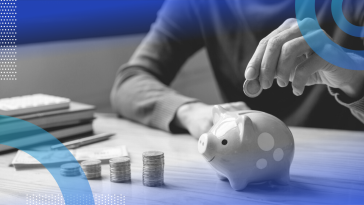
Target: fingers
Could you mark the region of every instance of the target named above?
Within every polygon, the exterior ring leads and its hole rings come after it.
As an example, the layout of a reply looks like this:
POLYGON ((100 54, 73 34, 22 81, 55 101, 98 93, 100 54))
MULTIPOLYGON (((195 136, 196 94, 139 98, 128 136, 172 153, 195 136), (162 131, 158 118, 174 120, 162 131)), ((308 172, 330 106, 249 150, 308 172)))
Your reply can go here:
POLYGON ((328 63, 319 56, 316 54, 312 54, 307 60, 298 65, 294 74, 293 80, 292 83, 293 93, 298 96, 302 94, 306 85, 308 85, 319 84, 321 80, 320 81, 320 77, 318 74, 319 71, 326 67, 328 63))
POLYGON ((276 74, 277 82, 280 87, 284 87, 288 85, 289 81, 292 80, 293 75, 295 71, 295 68, 306 59, 306 55, 311 55, 312 51, 313 52, 309 45, 308 45, 305 40, 303 36, 296 38, 285 43, 282 47, 278 62, 278 64, 276 70, 276 74))
POLYGON ((284 45, 288 42, 301 36, 301 35, 300 31, 298 27, 293 27, 293 28, 286 30, 271 38, 269 40, 266 48, 264 54, 261 64, 260 72, 259 77, 260 84, 261 84, 263 89, 267 89, 270 88, 273 82, 276 75, 276 70, 279 59, 280 59, 281 51, 284 45))
POLYGON ((245 77, 247 80, 251 80, 255 79, 259 76, 260 70, 261 65, 266 48, 270 39, 283 31, 284 31, 290 28, 295 24, 297 24, 296 19, 288 19, 278 28, 268 35, 268 36, 261 40, 253 56, 249 62, 245 71, 245 77))

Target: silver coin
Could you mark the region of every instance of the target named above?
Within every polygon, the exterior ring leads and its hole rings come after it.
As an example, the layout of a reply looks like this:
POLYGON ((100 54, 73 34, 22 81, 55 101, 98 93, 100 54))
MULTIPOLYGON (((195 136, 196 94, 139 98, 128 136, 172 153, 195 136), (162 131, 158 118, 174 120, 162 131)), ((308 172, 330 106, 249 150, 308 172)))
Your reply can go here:
POLYGON ((245 81, 243 86, 243 90, 245 94, 246 95, 251 98, 254 98, 260 95, 263 89, 261 87, 258 79, 254 79, 256 80, 247 80, 245 81))
POLYGON ((144 152, 143 155, 143 170, 142 174, 143 180, 143 185, 152 187, 156 186, 160 186, 164 184, 164 153, 159 151, 150 151, 148 152, 144 152))
POLYGON ((60 170, 60 173, 63 174, 68 174, 79 173, 81 172, 77 169, 78 170, 60 170))
POLYGON ((87 161, 83 161, 81 164, 81 166, 89 167, 90 166, 94 166, 101 165, 101 161, 99 160, 85 160, 87 161))
POLYGON ((131 179, 131 176, 112 176, 114 175, 110 176, 111 179, 116 180, 126 180, 131 179))
POLYGON ((87 174, 82 174, 81 176, 84 178, 89 179, 93 179, 100 178, 101 177, 101 173, 95 173, 89 174, 91 173, 87 174))
POLYGON ((121 170, 126 169, 130 169, 130 165, 126 166, 110 166, 111 171, 112 170, 116 170, 120 169, 121 170))
POLYGON ((88 173, 102 172, 101 171, 101 167, 96 167, 98 168, 90 168, 92 169, 88 168, 83 168, 83 172, 88 173))
POLYGON ((163 186, 164 184, 164 182, 160 182, 154 183, 143 182, 143 185, 151 187, 163 186))
POLYGON ((110 169, 122 169, 130 167, 130 164, 126 164, 128 165, 110 165, 110 169))
POLYGON ((82 178, 91 179, 96 179, 101 177, 101 161, 99 160, 85 160, 87 161, 83 161, 81 164, 82 171, 80 170, 82 178))
POLYGON ((131 179, 127 180, 120 180, 114 179, 110 179, 111 182, 118 183, 122 183, 131 182, 131 179))
POLYGON ((117 157, 119 158, 114 158, 109 160, 110 165, 125 164, 130 164, 130 158, 126 157, 117 157))
POLYGON ((63 176, 76 176, 80 175, 80 172, 61 172, 59 173, 63 176))
POLYGON ((78 163, 68 163, 61 165, 61 166, 60 168, 64 170, 78 170, 80 166, 78 163))
POLYGON ((117 157, 119 158, 114 158, 109 160, 110 170, 110 180, 111 182, 120 183, 130 182, 132 180, 131 179, 130 158, 126 157, 117 157))
POLYGON ((148 158, 159 158, 164 156, 164 153, 159 151, 148 151, 143 153, 143 157, 148 158))
POLYGON ((124 181, 129 180, 132 178, 130 177, 117 177, 113 176, 109 178, 112 180, 115 181, 117 180, 118 181, 124 181))

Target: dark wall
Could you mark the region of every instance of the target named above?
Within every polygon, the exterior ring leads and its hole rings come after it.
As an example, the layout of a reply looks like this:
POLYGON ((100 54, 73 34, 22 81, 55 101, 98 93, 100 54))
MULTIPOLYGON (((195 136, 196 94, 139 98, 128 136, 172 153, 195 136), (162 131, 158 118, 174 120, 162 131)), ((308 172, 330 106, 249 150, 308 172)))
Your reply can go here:
POLYGON ((144 33, 148 31, 151 24, 155 21, 156 15, 164 0, 18 0, 16 4, 17 32, 17 45, 22 44, 51 41, 86 38, 144 33))

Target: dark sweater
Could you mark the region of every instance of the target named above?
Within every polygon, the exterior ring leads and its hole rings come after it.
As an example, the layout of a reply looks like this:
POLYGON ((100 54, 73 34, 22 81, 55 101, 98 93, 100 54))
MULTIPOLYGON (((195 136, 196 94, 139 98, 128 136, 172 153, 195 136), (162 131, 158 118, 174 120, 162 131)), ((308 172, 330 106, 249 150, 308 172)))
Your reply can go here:
MULTIPOLYGON (((129 61, 119 69, 111 95, 111 101, 115 110, 120 116, 157 128, 170 131, 170 124, 174 117, 178 107, 185 103, 199 100, 183 96, 168 87, 184 62, 199 49, 206 48, 214 74, 225 102, 244 101, 251 109, 260 110, 275 115, 289 125, 344 129, 364 129, 363 125, 352 115, 349 109, 363 122, 364 107, 362 101, 349 104, 342 102, 338 103, 329 93, 324 85, 307 87, 303 95, 299 97, 293 95, 291 85, 281 89, 276 83, 269 89, 264 90, 260 96, 253 99, 245 96, 242 89, 245 79, 244 74, 246 66, 253 54, 260 40, 283 23, 286 19, 295 17, 294 0, 278 0, 272 1, 256 0, 171 0, 165 3, 150 31, 129 61)), ((361 40, 347 35, 336 27, 331 15, 330 1, 317 2, 317 16, 323 29, 340 45, 355 49, 363 49, 363 44, 361 40)), ((348 14, 355 14, 349 20, 357 25, 363 25, 362 12, 357 11, 360 7, 346 0, 345 9, 348 14)), ((340 99, 340 91, 330 93, 340 99)))

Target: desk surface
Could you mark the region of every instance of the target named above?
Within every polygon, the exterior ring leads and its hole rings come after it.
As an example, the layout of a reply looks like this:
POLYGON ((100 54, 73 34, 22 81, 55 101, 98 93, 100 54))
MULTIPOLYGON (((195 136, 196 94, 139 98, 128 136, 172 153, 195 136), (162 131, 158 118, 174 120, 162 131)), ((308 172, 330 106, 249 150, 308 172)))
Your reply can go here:
MULTIPOLYGON (((102 165, 102 180, 89 180, 94 194, 123 194, 126 198, 125 205, 138 204, 360 204, 364 204, 364 132, 358 132, 316 129, 298 128, 292 127, 291 130, 294 136, 296 148, 291 170, 291 183, 287 186, 280 186, 269 183, 265 183, 257 185, 249 185, 245 190, 238 192, 233 190, 227 182, 218 180, 214 171, 197 150, 197 140, 187 135, 174 135, 161 131, 152 129, 122 119, 118 119, 112 114, 98 114, 94 124, 94 131, 99 132, 114 132, 118 133, 109 140, 88 146, 89 147, 109 147, 117 145, 126 145, 131 158, 132 182, 128 184, 110 182, 108 165, 102 165), (165 187, 143 187, 142 182, 142 152, 149 150, 159 150, 165 152, 165 187)), ((12 167, 8 166, 16 153, 9 153, 0 156, 0 204, 26 204, 26 194, 57 194, 61 193, 55 181, 46 169, 17 171, 12 167)))

